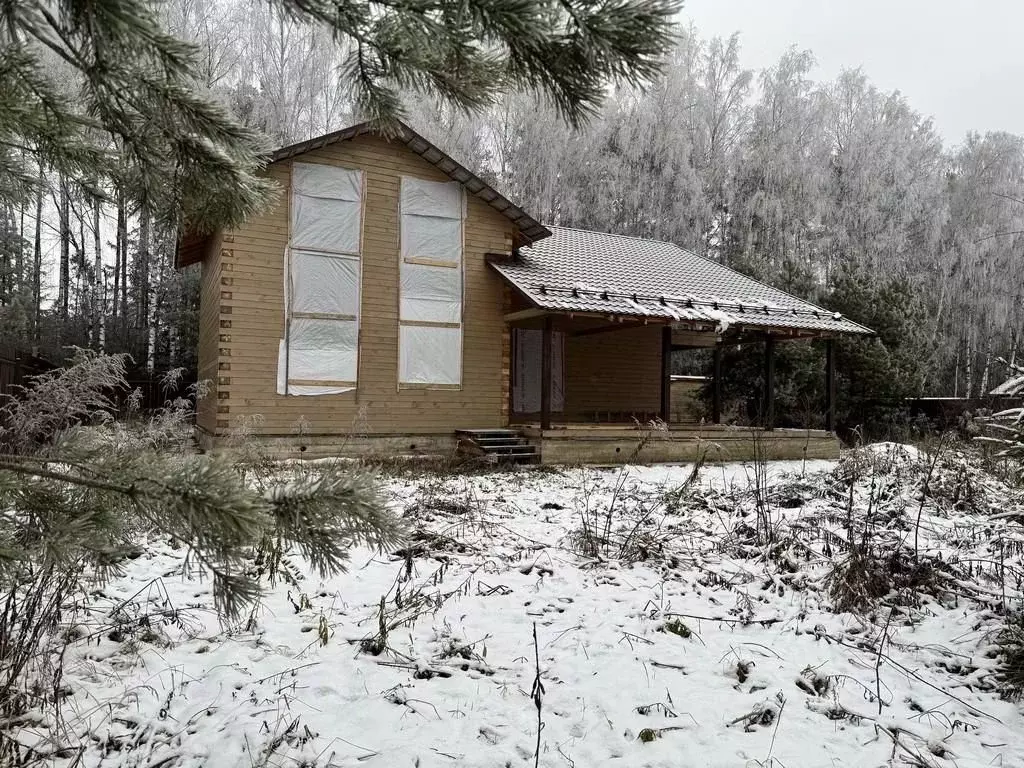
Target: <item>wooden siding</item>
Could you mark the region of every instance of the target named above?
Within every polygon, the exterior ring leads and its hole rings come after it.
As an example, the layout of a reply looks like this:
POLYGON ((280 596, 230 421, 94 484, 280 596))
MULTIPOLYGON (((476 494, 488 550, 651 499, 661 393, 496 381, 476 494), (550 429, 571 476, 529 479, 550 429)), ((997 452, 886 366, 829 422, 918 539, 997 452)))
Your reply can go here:
MULTIPOLYGON (((198 380, 207 382, 209 388, 206 396, 197 403, 196 425, 202 430, 212 434, 216 431, 218 416, 218 377, 224 375, 220 370, 218 347, 220 334, 224 332, 230 333, 230 319, 226 320, 229 327, 225 328, 220 313, 221 269, 221 237, 212 238, 201 267, 198 357, 198 380)), ((221 414, 222 419, 229 414, 221 414)))
MULTIPOLYGON (((617 412, 658 413, 660 406, 661 380, 661 326, 651 325, 583 336, 567 335, 565 367, 566 387, 566 416, 582 416, 595 412, 617 412)), ((582 320, 573 322, 573 327, 581 327, 582 320)))
POLYGON ((503 396, 502 369, 503 300, 501 279, 485 263, 484 253, 510 251, 513 231, 509 221, 475 196, 468 196, 464 240, 464 304, 463 381, 461 389, 398 389, 399 184, 403 174, 433 181, 449 181, 448 177, 404 147, 370 135, 300 155, 295 160, 357 168, 365 171, 361 310, 358 385, 354 392, 325 396, 281 396, 276 394, 278 344, 284 329, 283 267, 288 238, 288 206, 291 160, 273 164, 267 172, 284 190, 273 210, 228 234, 221 252, 222 272, 232 277, 219 295, 221 317, 229 317, 230 329, 218 345, 220 366, 230 365, 229 375, 219 377, 218 403, 228 407, 231 420, 260 416, 259 433, 266 435, 286 435, 294 432, 301 421, 306 435, 430 434, 465 428, 495 427, 502 423, 503 396))
MULTIPOLYGON (((501 383, 502 387, 501 396, 501 426, 506 427, 510 424, 512 371, 511 354, 511 346, 512 326, 507 322, 503 324, 501 344, 502 348, 501 383)), ((502 284, 503 313, 508 314, 511 310, 513 301, 512 288, 506 284, 502 284)))
POLYGON ((672 344, 680 347, 701 348, 714 347, 718 341, 718 336, 713 332, 701 332, 678 329, 674 329, 672 333, 672 344))

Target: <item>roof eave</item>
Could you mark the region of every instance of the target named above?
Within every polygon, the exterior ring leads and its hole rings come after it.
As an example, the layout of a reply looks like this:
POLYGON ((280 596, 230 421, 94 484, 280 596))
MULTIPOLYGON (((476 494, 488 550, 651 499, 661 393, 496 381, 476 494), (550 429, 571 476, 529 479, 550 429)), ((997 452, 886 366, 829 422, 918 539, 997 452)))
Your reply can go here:
POLYGON ((270 155, 269 162, 274 163, 363 135, 378 135, 399 140, 411 150, 452 179, 460 183, 470 192, 513 223, 520 234, 531 244, 552 235, 550 230, 500 193, 475 174, 404 123, 398 122, 394 131, 388 131, 379 124, 368 121, 319 137, 280 148, 270 155))
POLYGON ((213 235, 198 235, 191 233, 185 233, 176 243, 174 258, 175 269, 182 269, 197 263, 201 263, 206 257, 213 235))
MULTIPOLYGON (((667 314, 648 314, 626 310, 620 307, 612 308, 605 312, 582 308, 575 310, 561 306, 557 300, 545 295, 540 295, 528 285, 521 284, 515 277, 502 268, 508 262, 503 258, 488 258, 488 264, 524 299, 534 308, 540 309, 556 314, 578 315, 593 314, 605 314, 620 317, 662 323, 685 325, 707 325, 709 321, 695 320, 678 320, 667 314)), ((745 330, 750 332, 769 333, 773 332, 788 335, 803 334, 809 337, 818 338, 875 335, 873 331, 846 318, 842 318, 835 323, 843 322, 845 326, 839 327, 823 324, 795 326, 783 324, 773 325, 760 324, 751 325, 740 322, 731 323, 731 327, 745 330)))

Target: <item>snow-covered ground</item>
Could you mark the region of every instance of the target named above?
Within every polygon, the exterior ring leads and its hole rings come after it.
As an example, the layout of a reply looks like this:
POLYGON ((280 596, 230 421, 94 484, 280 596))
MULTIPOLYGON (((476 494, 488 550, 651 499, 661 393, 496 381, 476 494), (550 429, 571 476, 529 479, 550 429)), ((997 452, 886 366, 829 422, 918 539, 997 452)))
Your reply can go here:
POLYGON ((534 765, 540 711, 539 765, 575 768, 662 766, 782 766, 789 768, 902 765, 935 766, 1024 766, 1024 716, 993 691, 991 648, 1004 588, 991 569, 969 560, 993 560, 993 539, 1020 564, 1020 525, 1006 518, 995 527, 989 515, 1017 502, 1009 491, 951 461, 934 475, 935 492, 920 505, 922 461, 892 445, 844 462, 772 462, 766 481, 750 465, 707 466, 689 488, 690 467, 508 472, 467 476, 388 478, 387 497, 413 533, 405 552, 354 551, 349 573, 324 581, 312 576, 271 588, 253 622, 226 631, 215 618, 208 581, 187 577, 184 551, 153 540, 121 576, 91 596, 91 615, 106 624, 117 607, 123 627, 71 645, 65 663, 67 738, 91 741, 83 766, 363 766, 496 768, 534 765), (913 523, 921 512, 920 552, 961 558, 941 595, 892 600, 863 617, 833 612, 825 578, 832 558, 842 558, 852 470, 856 509, 875 505, 875 526, 903 548, 911 546, 913 523), (607 506, 614 508, 607 544, 592 545, 579 533, 585 519, 601 539, 607 506), (757 542, 759 508, 778 545, 767 547, 757 542))

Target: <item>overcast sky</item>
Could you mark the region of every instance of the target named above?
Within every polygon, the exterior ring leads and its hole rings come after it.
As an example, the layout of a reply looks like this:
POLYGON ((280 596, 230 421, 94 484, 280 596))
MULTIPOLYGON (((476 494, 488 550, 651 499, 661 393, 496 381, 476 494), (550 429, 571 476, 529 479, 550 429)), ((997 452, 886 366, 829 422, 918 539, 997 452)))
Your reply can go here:
POLYGON ((812 50, 818 61, 817 79, 832 79, 842 68, 862 66, 869 78, 883 90, 901 89, 916 110, 932 117, 947 143, 959 143, 968 130, 1004 130, 1024 135, 1024 2, 1020 0, 830 0, 685 0, 683 15, 694 22, 703 38, 740 31, 744 67, 758 69, 773 64, 790 45, 812 50))

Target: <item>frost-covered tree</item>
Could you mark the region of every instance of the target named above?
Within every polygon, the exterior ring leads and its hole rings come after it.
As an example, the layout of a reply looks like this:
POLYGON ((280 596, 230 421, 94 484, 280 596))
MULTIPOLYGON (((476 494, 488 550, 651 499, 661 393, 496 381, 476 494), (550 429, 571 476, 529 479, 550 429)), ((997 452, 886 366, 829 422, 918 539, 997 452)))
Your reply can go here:
MULTIPOLYGON (((258 135, 237 121, 205 91, 216 63, 170 32, 152 4, 146 0, 0 0, 0 197, 22 195, 36 182, 36 166, 51 168, 85 187, 107 180, 147 205, 154 215, 201 230, 237 222, 253 212, 267 197, 268 187, 256 174, 261 146, 258 135)), ((401 90, 430 93, 465 109, 485 108, 508 86, 539 90, 573 124, 594 113, 604 99, 609 79, 634 83, 656 75, 669 44, 677 0, 624 0, 612 4, 596 0, 398 0, 269 0, 284 24, 294 22, 324 31, 347 48, 338 73, 359 115, 387 121, 403 114, 401 90)))
POLYGON ((0 207, 0 345, 13 346, 28 336, 32 320, 32 291, 30 246, 23 236, 10 207, 0 207))
POLYGON ((940 332, 953 341, 946 355, 946 369, 952 374, 951 389, 960 395, 981 395, 996 383, 991 366, 996 357, 1015 358, 1024 321, 1024 272, 1019 255, 1024 244, 1024 138, 1007 133, 997 132, 983 135, 973 134, 953 153, 947 165, 945 197, 949 215, 943 226, 935 292, 943 299, 941 311, 936 313, 940 332))
POLYGON ((828 187, 831 204, 825 214, 832 235, 830 248, 835 259, 843 257, 872 269, 901 270, 914 267, 922 254, 935 253, 941 228, 943 154, 941 141, 931 121, 913 110, 900 92, 884 93, 874 87, 860 70, 842 72, 836 81, 822 90, 828 105, 826 122, 830 148, 828 187))
POLYGON ((748 131, 740 149, 732 204, 730 208, 733 237, 726 257, 733 263, 755 269, 783 267, 788 261, 808 263, 820 252, 821 222, 828 148, 822 128, 823 103, 810 77, 815 61, 811 52, 793 49, 785 53, 777 64, 760 73, 760 98, 754 106, 748 131))

